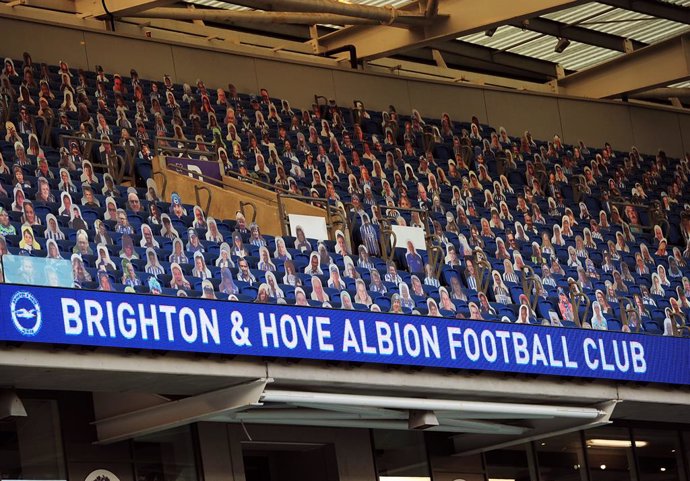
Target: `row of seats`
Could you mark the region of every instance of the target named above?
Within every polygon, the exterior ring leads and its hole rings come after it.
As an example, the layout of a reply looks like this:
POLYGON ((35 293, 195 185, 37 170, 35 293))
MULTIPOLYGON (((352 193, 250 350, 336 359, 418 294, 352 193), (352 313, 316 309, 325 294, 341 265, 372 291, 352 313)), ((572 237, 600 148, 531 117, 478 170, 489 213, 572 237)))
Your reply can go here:
MULTIPOLYGON (((2 83, 3 93, 17 93, 11 115, 16 135, 7 130, 0 146, 8 167, 21 161, 22 178, 10 168, 0 179, 9 196, 0 200, 9 214, 4 245, 8 254, 71 258, 78 287, 209 297, 228 297, 244 301, 306 303, 339 307, 572 326, 591 317, 590 327, 669 333, 671 310, 687 315, 689 290, 686 241, 687 159, 670 159, 662 152, 652 155, 562 144, 558 138, 540 143, 527 133, 515 137, 478 122, 453 122, 446 114, 439 119, 400 115, 392 109, 380 113, 334 106, 303 111, 265 93, 255 96, 177 85, 123 77, 101 84, 94 73, 71 70, 70 89, 56 66, 50 66, 45 77, 56 98, 39 105, 39 85, 32 86, 19 74, 2 83), (183 204, 177 193, 164 203, 152 184, 140 189, 117 186, 109 191, 103 171, 83 183, 84 158, 100 154, 75 141, 66 152, 56 140, 62 132, 98 138, 104 132, 117 141, 120 153, 129 145, 117 120, 125 117, 134 127, 138 160, 145 162, 154 137, 171 134, 181 145, 188 140, 214 142, 216 150, 203 157, 222 161, 228 173, 241 172, 297 193, 321 197, 343 209, 350 221, 349 243, 261 235, 260 226, 249 225, 240 213, 235 219, 208 220, 199 207, 183 204), (446 254, 444 268, 430 267, 425 245, 396 249, 388 264, 382 259, 378 240, 383 222, 426 228, 446 254), (575 313, 569 295, 573 280, 596 306, 593 313, 575 313), (641 201, 659 201, 668 223, 653 231, 642 227, 653 221, 641 201), (50 136, 43 136, 43 121, 35 121, 48 110, 67 121, 50 136), (22 157, 17 141, 29 148, 32 139, 47 138, 41 154, 22 157), (523 292, 524 266, 536 272, 534 292, 523 292), (629 318, 617 300, 632 297, 640 318, 629 318), (37 199, 42 176, 47 177, 52 203, 37 199), (61 235, 46 230, 50 214, 55 216, 61 235), (34 217, 17 199, 19 190, 36 212, 34 217), (65 205, 82 204, 76 221, 65 205), (71 95, 75 100, 75 112, 60 100, 71 95), (60 182, 61 169, 67 169, 71 182, 60 182), (41 159, 46 159, 48 170, 38 171, 41 159), (172 105, 165 106, 168 91, 174 95, 172 105), (486 294, 478 287, 488 280, 486 294)), ((35 78, 44 69, 28 66, 35 78)), ((139 170, 141 185, 151 177, 139 170)))

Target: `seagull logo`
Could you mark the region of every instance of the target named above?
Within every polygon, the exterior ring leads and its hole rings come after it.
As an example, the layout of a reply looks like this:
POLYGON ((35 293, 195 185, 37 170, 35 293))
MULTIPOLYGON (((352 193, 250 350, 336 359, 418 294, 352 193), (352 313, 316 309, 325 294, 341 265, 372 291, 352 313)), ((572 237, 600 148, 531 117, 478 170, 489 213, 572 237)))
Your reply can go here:
POLYGON ((26 319, 32 319, 36 317, 36 310, 34 309, 28 310, 24 308, 23 308, 16 310, 14 315, 19 318, 26 319))
POLYGON ((42 324, 42 318, 40 306, 35 296, 28 291, 18 291, 11 297, 10 307, 11 315, 13 323, 18 332, 24 336, 35 336, 41 328, 42 324))

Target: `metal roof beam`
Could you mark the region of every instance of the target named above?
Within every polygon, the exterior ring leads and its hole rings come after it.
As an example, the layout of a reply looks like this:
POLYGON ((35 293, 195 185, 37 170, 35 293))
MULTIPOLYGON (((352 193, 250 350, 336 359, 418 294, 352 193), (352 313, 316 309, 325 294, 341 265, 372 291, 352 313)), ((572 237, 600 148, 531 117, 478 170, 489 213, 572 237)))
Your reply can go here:
POLYGON ((72 13, 72 14, 76 13, 74 2, 73 0, 21 0, 19 4, 23 6, 32 7, 62 12, 72 13))
POLYGON ((639 99, 656 99, 667 100, 676 97, 685 100, 690 100, 690 88, 661 87, 663 88, 657 88, 633 94, 629 97, 639 99))
POLYGON ((684 34, 624 55, 585 70, 566 76, 558 81, 559 87, 563 87, 566 94, 571 95, 595 98, 614 98, 627 94, 647 90, 654 87, 667 85, 690 78, 690 34, 684 34))
POLYGON ((269 48, 274 48, 278 46, 283 46, 287 50, 309 54, 313 53, 313 49, 301 41, 308 35, 308 27, 297 25, 257 24, 249 24, 235 25, 231 23, 222 26, 210 25, 200 26, 184 21, 161 19, 154 19, 134 17, 125 17, 119 21, 136 24, 141 27, 154 28, 176 33, 190 35, 216 41, 224 41, 234 45, 243 44, 254 45, 269 48), (298 38, 301 40, 283 40, 274 36, 279 35, 298 38), (253 30, 261 33, 253 33, 237 30, 238 26, 246 30, 253 30), (273 32, 272 36, 262 34, 273 32))
POLYGON ((500 2, 500 9, 495 1, 475 0, 440 0, 438 7, 438 17, 423 29, 400 29, 387 26, 365 27, 349 27, 322 37, 319 41, 325 51, 349 45, 355 45, 360 59, 367 60, 389 56, 399 52, 482 31, 508 23, 540 15, 584 3, 584 0, 524 0, 512 2, 500 2))
MULTIPOLYGON (((448 77, 460 81, 464 78, 477 78, 471 75, 466 75, 467 72, 489 76, 502 77, 508 79, 517 79, 542 85, 550 79, 540 74, 504 66, 495 63, 444 53, 443 55, 448 68, 443 72, 458 71, 457 75, 448 77)), ((373 60, 368 63, 374 62, 378 65, 386 65, 394 71, 399 67, 403 70, 409 70, 411 66, 400 62, 416 63, 423 67, 433 66, 437 68, 432 56, 430 49, 425 48, 411 51, 384 59, 373 60)), ((493 80, 483 81, 476 83, 491 84, 496 84, 493 80)))
POLYGON ((263 10, 268 11, 272 10, 265 0, 232 0, 230 3, 233 5, 246 7, 258 10, 263 10))
POLYGON ((253 0, 252 3, 258 3, 264 5, 260 9, 277 11, 315 13, 323 13, 368 19, 387 24, 399 23, 420 26, 426 23, 428 19, 424 14, 417 11, 413 11, 390 8, 377 7, 352 3, 347 3, 334 0, 269 0, 259 1, 253 0))
POLYGON ((547 61, 508 52, 498 50, 461 41, 454 40, 452 41, 435 44, 432 47, 444 53, 495 64, 496 65, 543 76, 549 79, 553 79, 557 77, 557 64, 547 61))
MULTIPOLYGON (((597 31, 592 29, 585 28, 567 24, 543 18, 532 18, 519 22, 514 22, 512 25, 516 27, 556 37, 562 37, 590 45, 623 52, 627 52, 626 47, 626 38, 620 36, 597 31)), ((642 42, 632 40, 631 42, 633 49, 638 49, 647 45, 642 42)))
POLYGON ((321 24, 334 24, 357 25, 364 24, 377 25, 379 21, 361 17, 353 17, 327 13, 276 12, 240 11, 235 11, 224 9, 189 9, 172 7, 168 8, 162 7, 144 11, 137 14, 136 18, 153 18, 179 20, 199 20, 223 23, 274 24, 302 24, 306 25, 321 24))
MULTIPOLYGON (((355 420, 345 419, 324 421, 319 419, 274 419, 252 418, 250 422, 253 424, 270 424, 294 426, 314 426, 321 427, 325 426, 347 428, 376 429, 399 430, 405 431, 409 430, 409 425, 407 420, 403 421, 395 420, 373 420, 369 419, 361 420, 355 420)), ((487 430, 463 426, 448 425, 432 426, 424 431, 471 434, 485 434, 487 430)), ((231 415, 219 417, 219 419, 211 419, 211 421, 228 422, 243 422, 235 416, 231 415)), ((524 428, 516 428, 511 426, 507 426, 502 433, 491 433, 495 434, 515 435, 519 431, 524 431, 524 428)))
POLYGON ((75 7, 76 11, 80 12, 82 18, 95 17, 104 17, 110 14, 116 17, 130 16, 139 12, 176 3, 177 0, 108 0, 105 3, 100 0, 75 0, 75 7), (105 4, 107 11, 104 7, 105 4))
POLYGON ((98 420, 94 422, 98 439, 97 444, 108 444, 189 424, 257 404, 268 382, 273 382, 269 379, 262 378, 220 390, 172 401, 146 408, 137 410, 98 420))
POLYGON ((470 59, 457 59, 463 61, 462 64, 456 62, 451 54, 445 54, 447 68, 438 67, 431 61, 428 49, 420 49, 397 56, 365 62, 364 72, 405 75, 416 78, 423 78, 458 83, 468 83, 522 90, 551 93, 555 93, 555 86, 545 82, 545 77, 524 72, 508 73, 506 68, 492 64, 472 65, 481 63, 470 59), (419 52, 421 56, 415 56, 419 52))
POLYGON ((673 4, 668 2, 648 0, 600 0, 602 3, 619 8, 629 10, 636 12, 685 24, 690 24, 690 8, 680 5, 673 4))
POLYGON ((438 6, 439 0, 427 0, 427 3, 425 9, 425 16, 430 18, 436 16, 438 13, 438 6))
POLYGON ((594 420, 599 418, 606 413, 597 407, 562 406, 550 404, 504 403, 480 401, 470 401, 454 399, 437 399, 423 398, 335 393, 266 389, 261 395, 261 401, 265 403, 280 403, 305 405, 314 404, 324 405, 368 407, 387 409, 446 411, 452 413, 460 413, 459 418, 466 413, 487 414, 510 414, 515 419, 520 419, 522 414, 549 417, 594 420))
POLYGON ((226 22, 215 24, 209 21, 206 25, 215 26, 220 29, 232 31, 249 32, 262 36, 266 38, 273 37, 277 40, 280 40, 280 37, 285 37, 297 42, 304 42, 309 40, 309 25, 287 24, 247 24, 240 22, 226 22))

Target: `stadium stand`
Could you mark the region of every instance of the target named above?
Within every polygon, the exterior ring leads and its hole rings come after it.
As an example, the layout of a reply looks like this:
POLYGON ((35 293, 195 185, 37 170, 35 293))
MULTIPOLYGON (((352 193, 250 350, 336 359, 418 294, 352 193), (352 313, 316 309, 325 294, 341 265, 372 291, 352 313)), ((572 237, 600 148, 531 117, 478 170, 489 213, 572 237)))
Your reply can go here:
POLYGON ((0 83, 5 131, 0 142, 0 229, 2 254, 71 259, 77 288, 223 299, 245 302, 294 304, 461 318, 677 335, 690 313, 690 250, 689 159, 672 159, 661 150, 655 154, 617 150, 610 146, 564 145, 557 136, 548 141, 533 139, 527 124, 521 135, 470 120, 424 117, 415 109, 410 116, 398 114, 393 107, 383 112, 367 111, 360 101, 348 108, 331 103, 300 110, 262 90, 258 96, 237 92, 233 85, 212 90, 199 80, 195 86, 140 78, 133 69, 128 76, 71 69, 66 63, 35 65, 27 52, 22 60, 5 59, 0 83), (228 219, 208 218, 201 207, 188 204, 175 193, 163 200, 153 181, 153 155, 195 146, 194 158, 221 161, 227 175, 272 184, 295 195, 323 199, 346 212, 350 229, 331 240, 261 234, 261 226, 247 222, 242 213, 228 219), (420 227, 427 231, 427 243, 385 252, 392 225, 420 227))
POLYGON ((690 481, 690 302, 690 61, 690 0, 488 2, 473 0, 0 0, 0 449, 0 480, 58 481, 690 481))

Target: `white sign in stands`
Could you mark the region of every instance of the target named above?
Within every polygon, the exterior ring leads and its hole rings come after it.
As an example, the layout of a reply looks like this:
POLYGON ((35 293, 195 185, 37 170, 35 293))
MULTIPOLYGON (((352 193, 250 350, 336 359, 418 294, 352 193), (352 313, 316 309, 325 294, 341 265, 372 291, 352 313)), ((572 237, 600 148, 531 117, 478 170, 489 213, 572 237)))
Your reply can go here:
POLYGON ((413 244, 416 250, 426 250, 425 237, 425 233, 424 229, 417 227, 413 227, 392 225, 392 229, 396 237, 396 245, 393 247, 400 248, 407 248, 407 241, 412 241, 413 244))
POLYGON ((321 241, 328 240, 328 233, 325 219, 323 217, 294 214, 289 214, 290 231, 292 236, 297 237, 296 231, 297 227, 301 227, 306 237, 321 241))

